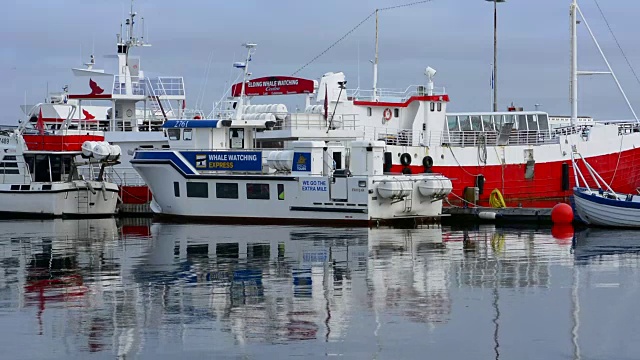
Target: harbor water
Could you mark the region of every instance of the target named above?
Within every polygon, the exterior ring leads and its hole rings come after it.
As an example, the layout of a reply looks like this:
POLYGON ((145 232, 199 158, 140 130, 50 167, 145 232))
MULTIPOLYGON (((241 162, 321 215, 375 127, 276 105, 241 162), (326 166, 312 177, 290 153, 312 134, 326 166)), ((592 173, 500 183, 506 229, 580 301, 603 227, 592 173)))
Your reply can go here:
POLYGON ((287 357, 369 359, 634 359, 640 354, 640 315, 637 310, 640 288, 640 233, 630 231, 582 230, 574 232, 571 228, 498 228, 492 225, 458 228, 435 226, 414 229, 204 225, 157 223, 142 219, 0 221, 0 347, 3 359, 278 359, 287 357))

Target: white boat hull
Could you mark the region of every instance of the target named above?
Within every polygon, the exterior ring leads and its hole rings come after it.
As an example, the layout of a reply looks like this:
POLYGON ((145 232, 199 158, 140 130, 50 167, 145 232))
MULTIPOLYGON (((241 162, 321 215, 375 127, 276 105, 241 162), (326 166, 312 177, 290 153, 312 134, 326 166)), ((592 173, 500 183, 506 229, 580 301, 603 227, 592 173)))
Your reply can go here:
POLYGON ((602 197, 595 192, 590 192, 585 189, 574 189, 574 198, 576 210, 581 219, 586 223, 590 225, 613 227, 640 228, 640 202, 636 201, 615 200, 602 197))
POLYGON ((0 185, 0 202, 3 206, 0 212, 5 216, 32 216, 55 217, 106 217, 115 215, 118 198, 118 188, 115 184, 92 181, 77 180, 72 182, 48 183, 32 183, 28 185, 16 185, 4 184, 0 185))

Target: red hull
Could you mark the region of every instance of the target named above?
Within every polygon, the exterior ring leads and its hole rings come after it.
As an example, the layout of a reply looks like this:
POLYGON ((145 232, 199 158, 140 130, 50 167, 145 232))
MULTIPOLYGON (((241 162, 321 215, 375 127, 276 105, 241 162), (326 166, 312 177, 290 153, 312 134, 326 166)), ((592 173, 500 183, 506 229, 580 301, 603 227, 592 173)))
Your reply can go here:
POLYGON ((26 143, 28 150, 33 151, 81 151, 82 144, 86 141, 104 141, 104 136, 94 135, 25 135, 23 137, 26 143))
POLYGON ((124 204, 146 204, 152 200, 152 195, 150 189, 146 186, 120 186, 120 196, 124 204))
MULTIPOLYGON (((525 164, 494 165, 480 166, 434 166, 431 170, 435 173, 440 173, 451 179, 453 186, 453 194, 462 197, 465 187, 471 187, 475 186, 476 179, 475 175, 480 174, 484 176, 484 190, 480 197, 479 205, 488 206, 490 194, 494 189, 500 190, 508 206, 539 207, 551 207, 559 202, 568 202, 575 184, 571 160, 567 160, 535 164, 533 179, 525 179, 525 164), (569 165, 569 190, 562 190, 562 165, 565 163, 569 165)), ((605 181, 609 182, 614 190, 625 193, 636 193, 636 188, 640 187, 640 147, 622 152, 586 158, 587 160, 602 177, 605 181)), ((411 166, 412 173, 420 173, 424 171, 422 166, 411 166)), ((580 168, 587 181, 592 182, 586 170, 581 164, 580 168)), ((402 172, 402 165, 392 165, 392 172, 402 172)), ((460 203, 459 198, 451 194, 449 198, 452 203, 460 203)))

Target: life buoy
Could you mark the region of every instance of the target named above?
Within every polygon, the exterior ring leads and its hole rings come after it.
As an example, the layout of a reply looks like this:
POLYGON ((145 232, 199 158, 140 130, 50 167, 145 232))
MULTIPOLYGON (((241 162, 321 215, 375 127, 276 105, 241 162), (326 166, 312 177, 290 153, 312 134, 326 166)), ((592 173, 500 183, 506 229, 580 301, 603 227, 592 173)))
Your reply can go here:
POLYGON ((201 119, 200 115, 196 115, 192 118, 196 120, 197 120, 201 119))
POLYGON ((406 153, 403 153, 400 157, 400 161, 403 166, 409 166, 411 163, 411 159, 412 161, 410 154, 406 153))
POLYGON ((389 121, 391 119, 392 115, 391 109, 390 108, 386 108, 383 113, 383 116, 386 121, 389 121))

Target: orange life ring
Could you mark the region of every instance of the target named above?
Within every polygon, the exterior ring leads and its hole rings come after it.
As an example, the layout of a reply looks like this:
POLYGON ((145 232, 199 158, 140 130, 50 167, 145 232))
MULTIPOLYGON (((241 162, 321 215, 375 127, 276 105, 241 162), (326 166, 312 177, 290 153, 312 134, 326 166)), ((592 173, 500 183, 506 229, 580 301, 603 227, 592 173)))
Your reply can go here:
POLYGON ((389 121, 391 119, 392 115, 391 109, 390 108, 386 108, 384 111, 383 116, 386 121, 389 121))

